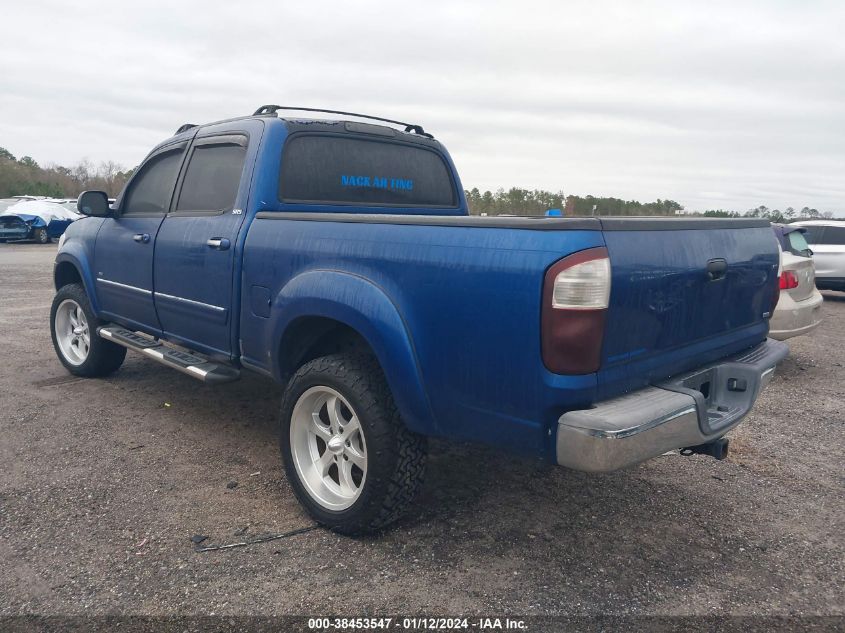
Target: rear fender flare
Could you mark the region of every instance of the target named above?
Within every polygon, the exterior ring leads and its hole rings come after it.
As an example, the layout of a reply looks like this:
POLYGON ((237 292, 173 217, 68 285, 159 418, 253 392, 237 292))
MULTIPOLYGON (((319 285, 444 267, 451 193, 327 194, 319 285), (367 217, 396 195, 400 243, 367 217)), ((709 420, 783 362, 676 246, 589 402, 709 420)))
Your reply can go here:
POLYGON ((400 312, 382 288, 358 275, 332 270, 314 270, 297 275, 284 286, 274 300, 271 317, 274 321, 271 357, 273 373, 277 380, 281 380, 279 350, 284 333, 293 322, 302 317, 325 317, 341 322, 358 332, 372 348, 384 372, 398 409, 407 427, 413 431, 424 434, 433 434, 434 421, 415 350, 405 322, 400 312))

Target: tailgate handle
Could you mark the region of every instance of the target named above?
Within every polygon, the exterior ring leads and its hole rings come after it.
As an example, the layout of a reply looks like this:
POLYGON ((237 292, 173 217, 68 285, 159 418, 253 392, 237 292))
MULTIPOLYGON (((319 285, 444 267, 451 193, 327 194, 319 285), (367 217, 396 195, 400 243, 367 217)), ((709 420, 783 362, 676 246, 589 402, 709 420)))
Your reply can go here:
POLYGON ((716 281, 724 278, 728 268, 726 260, 722 258, 708 260, 706 268, 708 277, 710 281, 716 281))

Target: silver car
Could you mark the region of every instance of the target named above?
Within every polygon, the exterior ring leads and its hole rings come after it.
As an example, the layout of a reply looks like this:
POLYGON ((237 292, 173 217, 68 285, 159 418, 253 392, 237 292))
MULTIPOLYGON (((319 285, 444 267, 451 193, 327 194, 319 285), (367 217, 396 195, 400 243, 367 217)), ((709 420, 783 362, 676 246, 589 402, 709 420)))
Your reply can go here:
POLYGON ((819 289, 845 291, 845 222, 840 222, 828 220, 804 221, 791 224, 790 226, 799 226, 805 229, 804 237, 811 248, 816 270, 816 284, 819 289))
POLYGON ((823 299, 815 284, 815 274, 812 252, 804 238, 805 228, 793 225, 773 224, 772 227, 778 240, 781 252, 780 291, 779 299, 771 319, 769 336, 777 340, 781 340, 808 333, 820 324, 823 299))

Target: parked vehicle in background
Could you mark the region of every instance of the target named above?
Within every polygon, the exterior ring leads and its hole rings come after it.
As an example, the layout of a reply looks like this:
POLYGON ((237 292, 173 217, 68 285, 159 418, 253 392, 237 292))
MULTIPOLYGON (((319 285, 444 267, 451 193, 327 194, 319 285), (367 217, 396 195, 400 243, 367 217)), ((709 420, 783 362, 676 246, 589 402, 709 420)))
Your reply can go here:
POLYGON ((743 419, 789 349, 766 336, 778 294, 778 253, 769 222, 761 219, 493 217, 469 216, 461 181, 444 146, 420 126, 281 118, 279 106, 264 106, 251 116, 204 125, 185 125, 150 153, 112 207, 103 192, 83 192, 77 207, 89 217, 71 225, 57 253, 50 327, 56 354, 70 373, 90 378, 117 371, 128 349, 212 385, 238 379, 244 370, 274 378, 283 392, 278 434, 286 472, 297 497, 318 522, 349 534, 377 530, 396 519, 413 498, 424 472, 427 436, 484 442, 582 471, 613 471, 677 449, 724 459, 729 441, 723 436, 743 419))
POLYGON ((21 218, 17 216, 0 216, 0 242, 29 240, 32 232, 31 227, 21 218))
POLYGON ((806 229, 804 236, 812 252, 815 265, 816 281, 817 288, 830 290, 845 291, 845 222, 840 222, 829 220, 814 220, 793 223, 793 225, 802 227, 806 229))
POLYGON ((820 324, 823 299, 815 284, 815 273, 812 252, 804 238, 805 227, 773 223, 772 227, 781 247, 781 265, 779 281, 780 293, 779 299, 770 322, 769 336, 777 340, 783 340, 810 332, 820 324))
POLYGON ((83 217, 75 209, 70 207, 71 201, 67 199, 16 196, 15 198, 0 200, 0 241, 21 241, 30 240, 45 244, 60 237, 71 223, 83 217))

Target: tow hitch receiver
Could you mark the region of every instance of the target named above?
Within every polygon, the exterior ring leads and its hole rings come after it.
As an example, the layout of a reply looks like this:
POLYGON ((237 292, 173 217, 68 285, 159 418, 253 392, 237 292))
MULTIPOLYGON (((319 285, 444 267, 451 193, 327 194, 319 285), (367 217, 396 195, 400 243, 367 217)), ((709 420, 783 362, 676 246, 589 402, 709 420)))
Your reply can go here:
POLYGON ((687 456, 695 454, 709 455, 718 460, 723 460, 728 456, 729 440, 726 438, 720 438, 710 442, 680 449, 680 454, 687 456))

